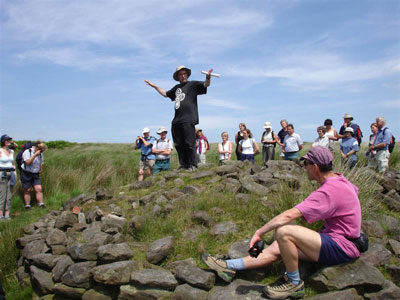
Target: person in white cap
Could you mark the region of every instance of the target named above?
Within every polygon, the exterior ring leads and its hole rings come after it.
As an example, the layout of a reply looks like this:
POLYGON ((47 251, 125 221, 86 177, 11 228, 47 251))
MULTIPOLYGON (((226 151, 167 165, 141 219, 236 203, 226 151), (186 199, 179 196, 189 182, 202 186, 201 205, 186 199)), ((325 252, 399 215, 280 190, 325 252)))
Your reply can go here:
POLYGON ((270 122, 265 122, 264 126, 265 130, 262 135, 261 140, 263 147, 262 153, 263 157, 263 163, 266 164, 268 160, 274 160, 275 152, 275 148, 278 141, 278 138, 276 134, 272 130, 272 126, 270 122))
POLYGON ((139 164, 138 181, 143 181, 144 175, 144 170, 147 170, 147 175, 151 177, 153 168, 155 161, 155 156, 152 152, 154 141, 155 143, 155 138, 150 135, 150 129, 146 127, 142 129, 143 136, 138 136, 135 143, 135 149, 141 149, 141 158, 139 164))
POLYGON ((338 138, 342 139, 346 137, 345 130, 346 128, 351 127, 353 130, 353 135, 354 137, 357 141, 359 146, 360 146, 362 139, 363 136, 360 128, 358 124, 352 122, 354 118, 349 114, 347 113, 343 116, 344 122, 339 131, 338 138))
POLYGON ((165 127, 161 127, 157 132, 158 135, 160 135, 160 138, 156 140, 153 146, 152 153, 156 154, 155 155, 155 164, 153 170, 153 174, 157 174, 161 171, 165 171, 170 169, 170 155, 173 148, 172 143, 168 138, 166 138, 167 134, 167 130, 165 127))
POLYGON ((146 84, 152 87, 161 95, 169 98, 175 102, 175 115, 172 121, 172 126, 171 130, 176 149, 178 153, 180 167, 192 171, 197 170, 197 159, 195 151, 196 136, 195 127, 199 122, 197 99, 197 95, 206 94, 207 92, 207 87, 210 86, 210 79, 213 69, 209 70, 205 81, 187 81, 191 74, 191 70, 183 65, 177 67, 175 72, 173 74, 173 79, 180 82, 168 91, 166 91, 148 80, 144 80, 146 84))
POLYGON ((357 141, 354 137, 354 132, 353 128, 349 127, 347 127, 344 131, 344 136, 345 136, 342 140, 340 146, 340 150, 342 159, 342 163, 347 165, 350 169, 354 167, 356 165, 357 161, 357 155, 356 155, 359 149, 359 146, 357 141))

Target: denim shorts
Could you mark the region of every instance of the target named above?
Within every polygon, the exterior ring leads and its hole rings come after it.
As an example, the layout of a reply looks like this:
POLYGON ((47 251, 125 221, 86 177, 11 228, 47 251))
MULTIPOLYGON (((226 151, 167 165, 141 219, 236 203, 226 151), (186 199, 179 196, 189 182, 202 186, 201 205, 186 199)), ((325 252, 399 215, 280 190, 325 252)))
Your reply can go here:
POLYGON ((321 239, 321 246, 320 253, 318 261, 318 263, 330 266, 331 265, 335 265, 346 262, 353 260, 341 249, 341 247, 327 235, 322 233, 320 233, 321 239))
POLYGON ((243 161, 247 160, 251 162, 253 165, 254 163, 254 154, 241 154, 241 156, 240 160, 243 161))

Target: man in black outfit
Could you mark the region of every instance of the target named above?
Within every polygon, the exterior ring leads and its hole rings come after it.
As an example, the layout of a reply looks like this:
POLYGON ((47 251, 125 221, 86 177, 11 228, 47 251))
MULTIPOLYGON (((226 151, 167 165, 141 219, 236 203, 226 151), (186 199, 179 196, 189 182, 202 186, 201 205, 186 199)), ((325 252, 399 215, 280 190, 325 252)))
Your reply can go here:
POLYGON ((197 99, 197 95, 206 94, 207 92, 207 88, 210 84, 210 75, 213 69, 209 70, 205 81, 187 81, 192 71, 184 66, 178 66, 173 75, 174 80, 179 81, 179 84, 175 85, 172 89, 166 91, 149 81, 145 80, 146 84, 152 87, 161 95, 175 101, 175 115, 172 121, 172 126, 171 130, 176 149, 178 153, 180 167, 192 171, 197 170, 197 160, 195 150, 196 135, 195 130, 195 126, 199 123, 197 99))

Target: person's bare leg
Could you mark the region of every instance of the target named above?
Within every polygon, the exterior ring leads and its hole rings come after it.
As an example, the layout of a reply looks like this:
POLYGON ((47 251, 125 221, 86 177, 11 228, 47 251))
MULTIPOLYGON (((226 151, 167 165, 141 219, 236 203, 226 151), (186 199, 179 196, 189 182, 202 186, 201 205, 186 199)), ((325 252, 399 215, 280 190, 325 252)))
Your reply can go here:
POLYGON ((42 189, 41 185, 36 185, 33 187, 36 195, 36 199, 38 203, 38 204, 42 204, 43 202, 43 196, 42 189))
POLYGON ((285 264, 286 271, 291 272, 298 270, 299 250, 302 252, 305 257, 312 261, 318 261, 319 256, 321 247, 321 237, 317 232, 307 228, 301 226, 295 225, 286 225, 280 227, 276 229, 275 234, 276 240, 279 246, 280 254, 285 264))
POLYGON ((271 264, 277 260, 278 260, 280 256, 280 252, 278 244, 275 240, 273 243, 262 251, 257 258, 256 258, 249 256, 244 257, 243 259, 246 269, 252 269, 261 268, 271 264))
POLYGON ((30 195, 32 188, 32 187, 29 188, 24 190, 24 201, 26 206, 28 205, 30 206, 31 199, 31 195, 30 195))
POLYGON ((143 181, 143 169, 140 169, 138 175, 138 181, 143 181))

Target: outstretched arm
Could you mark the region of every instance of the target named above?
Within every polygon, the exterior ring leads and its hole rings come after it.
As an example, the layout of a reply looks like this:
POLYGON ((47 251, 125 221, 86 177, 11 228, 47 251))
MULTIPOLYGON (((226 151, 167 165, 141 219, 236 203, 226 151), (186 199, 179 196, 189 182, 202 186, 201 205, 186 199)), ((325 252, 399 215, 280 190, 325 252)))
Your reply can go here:
POLYGON ((155 89, 158 93, 164 97, 167 97, 166 91, 163 89, 159 87, 153 83, 147 80, 144 80, 145 83, 155 89))
POLYGON ((213 69, 211 68, 208 72, 207 76, 206 74, 206 79, 204 83, 204 85, 207 89, 208 86, 210 86, 210 80, 211 76, 210 74, 212 73, 213 69))

